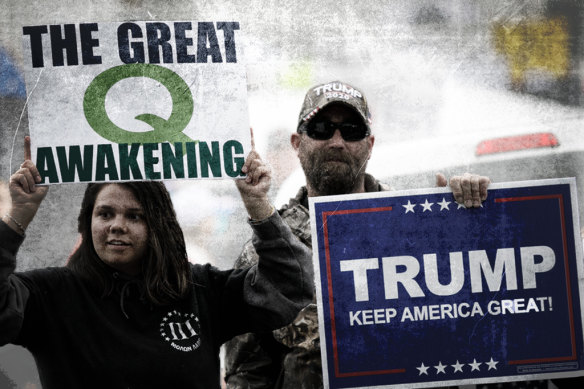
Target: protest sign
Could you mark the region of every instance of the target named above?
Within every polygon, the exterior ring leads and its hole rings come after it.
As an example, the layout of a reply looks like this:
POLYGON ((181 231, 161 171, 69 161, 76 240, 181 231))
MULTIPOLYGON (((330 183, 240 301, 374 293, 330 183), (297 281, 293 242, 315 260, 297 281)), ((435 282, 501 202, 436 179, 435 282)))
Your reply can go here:
POLYGON ((487 199, 478 209, 466 209, 455 202, 450 190, 445 188, 310 198, 315 273, 325 386, 332 388, 389 387, 430 387, 550 378, 583 375, 582 298, 582 242, 579 234, 575 179, 555 179, 491 185, 487 199))
POLYGON ((30 132, 33 146, 32 156, 45 183, 90 182, 187 178, 191 179, 237 177, 250 146, 246 75, 240 52, 240 24, 234 21, 216 21, 133 22, 84 23, 24 26, 22 30, 30 132))

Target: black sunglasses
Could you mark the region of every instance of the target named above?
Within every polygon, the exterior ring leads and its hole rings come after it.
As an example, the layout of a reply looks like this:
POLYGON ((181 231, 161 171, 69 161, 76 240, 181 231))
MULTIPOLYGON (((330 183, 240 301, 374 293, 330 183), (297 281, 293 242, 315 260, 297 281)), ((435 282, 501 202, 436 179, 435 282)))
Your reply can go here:
POLYGON ((342 137, 345 141, 359 141, 370 135, 370 129, 363 123, 349 123, 351 122, 335 123, 325 120, 312 119, 304 128, 304 130, 310 138, 317 140, 327 140, 332 138, 337 128, 340 132, 342 137))

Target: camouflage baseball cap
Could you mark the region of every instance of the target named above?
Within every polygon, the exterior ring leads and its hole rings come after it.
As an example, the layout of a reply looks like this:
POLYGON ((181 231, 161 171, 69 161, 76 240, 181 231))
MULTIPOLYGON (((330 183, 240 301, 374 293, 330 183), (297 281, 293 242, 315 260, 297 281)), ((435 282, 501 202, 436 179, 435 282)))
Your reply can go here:
POLYGON ((369 131, 371 123, 371 116, 365 96, 357 89, 346 83, 339 81, 333 81, 331 82, 317 85, 310 88, 306 95, 300 112, 297 131, 300 132, 302 125, 308 122, 321 110, 330 103, 340 103, 345 104, 352 108, 360 114, 369 131))

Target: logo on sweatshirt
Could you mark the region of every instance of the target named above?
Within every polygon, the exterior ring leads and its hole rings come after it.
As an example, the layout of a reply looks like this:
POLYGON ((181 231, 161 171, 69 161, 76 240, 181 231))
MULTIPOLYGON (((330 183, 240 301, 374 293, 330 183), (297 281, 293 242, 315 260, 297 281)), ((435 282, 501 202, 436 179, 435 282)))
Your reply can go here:
POLYGON ((192 313, 184 313, 174 310, 166 314, 161 321, 160 326, 160 334, 165 341, 170 343, 171 346, 177 350, 185 352, 190 352, 196 350, 201 345, 199 320, 197 316, 192 313))

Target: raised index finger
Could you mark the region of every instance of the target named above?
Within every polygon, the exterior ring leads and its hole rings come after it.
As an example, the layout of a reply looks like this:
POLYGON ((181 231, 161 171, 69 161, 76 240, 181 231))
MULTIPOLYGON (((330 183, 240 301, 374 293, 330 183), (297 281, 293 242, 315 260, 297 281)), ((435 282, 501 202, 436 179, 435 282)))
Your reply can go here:
POLYGON ((24 141, 24 160, 31 160, 31 147, 30 136, 25 136, 24 141))
POLYGON ((250 127, 251 143, 251 148, 253 152, 255 149, 255 142, 254 138, 253 129, 254 128, 250 127))

